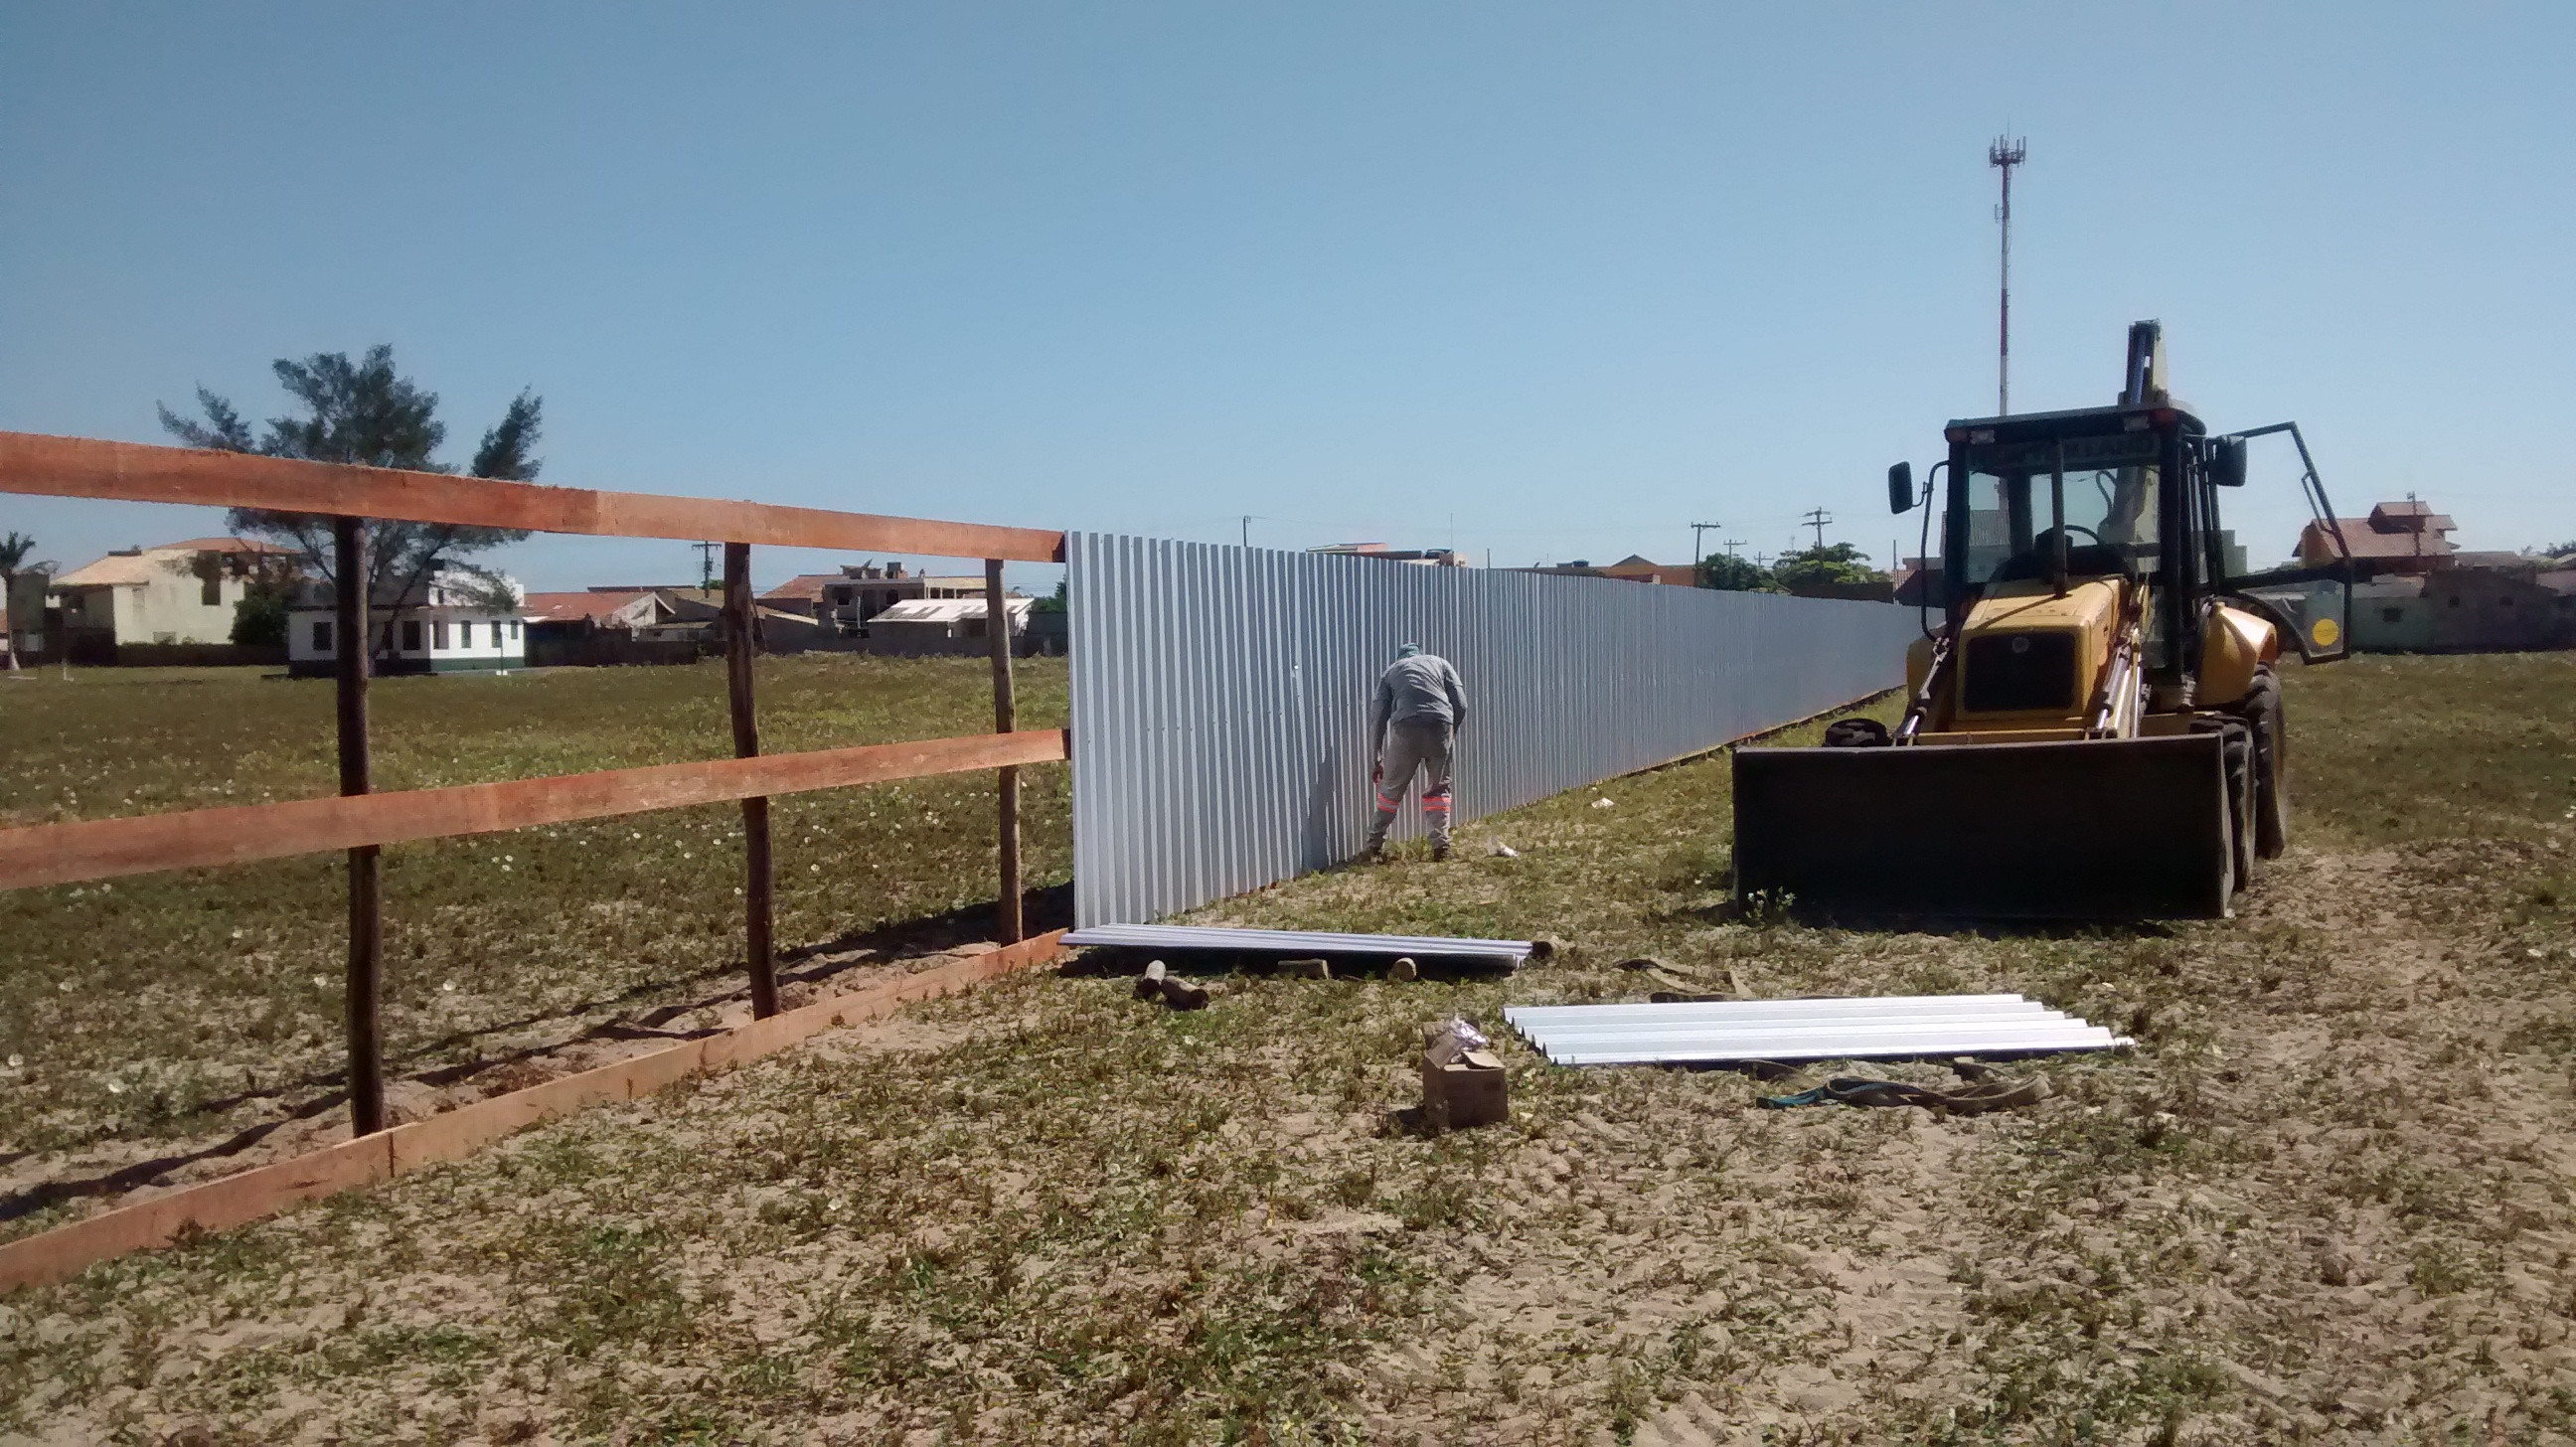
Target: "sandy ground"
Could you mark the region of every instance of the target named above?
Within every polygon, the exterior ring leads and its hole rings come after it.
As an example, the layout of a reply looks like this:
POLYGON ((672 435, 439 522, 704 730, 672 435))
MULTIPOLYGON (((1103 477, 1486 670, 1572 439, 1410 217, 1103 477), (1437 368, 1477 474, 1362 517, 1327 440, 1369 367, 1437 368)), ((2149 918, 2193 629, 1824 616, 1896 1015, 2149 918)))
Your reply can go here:
MULTIPOLYGON (((2576 1440, 2576 1163, 2564 1127, 2576 1098, 2576 777, 2544 738, 2531 776, 2451 815, 2313 830, 2227 921, 2076 934, 1862 933, 1731 921, 1706 875, 1722 761, 1674 769, 1476 825, 1460 861, 1323 875, 1226 906, 1236 921, 1567 935, 1569 955, 1504 982, 1220 978, 1212 1007, 1184 1015, 1137 1003, 1121 978, 1033 975, 520 1136, 474 1160, 0 1301, 0 1441, 403 1441, 1929 1443, 2537 1443, 2576 1440), (1423 1133, 1412 1061, 1422 1023, 1455 1012, 1497 1024, 1502 1004, 1633 996, 1638 953, 1767 995, 2015 990, 2137 1037, 2134 1051, 2044 1062, 2056 1094, 2031 1109, 1966 1119, 1902 1110, 1752 1108, 1834 1067, 1767 1084, 1728 1072, 1554 1070, 1509 1037, 1513 1120, 1473 1132, 1423 1133)), ((1884 1072, 1935 1083, 1949 1072, 1920 1062, 1884 1072)))

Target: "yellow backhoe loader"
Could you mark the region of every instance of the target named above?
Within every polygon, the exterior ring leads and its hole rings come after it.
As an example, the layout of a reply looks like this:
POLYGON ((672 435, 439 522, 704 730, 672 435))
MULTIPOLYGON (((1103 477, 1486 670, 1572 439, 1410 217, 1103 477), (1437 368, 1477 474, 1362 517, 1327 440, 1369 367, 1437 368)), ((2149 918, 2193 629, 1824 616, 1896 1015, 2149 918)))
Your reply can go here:
POLYGON ((1908 652, 1906 713, 1893 731, 1867 719, 1836 723, 1822 748, 1740 748, 1733 756, 1737 898, 1839 916, 2070 919, 2218 916, 2287 840, 2290 752, 2274 665, 2286 643, 2312 664, 2344 657, 2349 630, 2349 553, 2331 565, 2247 574, 2217 520, 2220 490, 2245 485, 2249 438, 2285 432, 2297 446, 2308 505, 2340 550, 2342 531, 2293 422, 2217 437, 2166 391, 2160 325, 2132 326, 2125 385, 2115 406, 1957 421, 1918 498, 1909 464, 1889 469, 1890 504, 1897 513, 1931 502, 1935 477, 1948 470, 1938 569, 1925 577, 1924 636, 1908 652))

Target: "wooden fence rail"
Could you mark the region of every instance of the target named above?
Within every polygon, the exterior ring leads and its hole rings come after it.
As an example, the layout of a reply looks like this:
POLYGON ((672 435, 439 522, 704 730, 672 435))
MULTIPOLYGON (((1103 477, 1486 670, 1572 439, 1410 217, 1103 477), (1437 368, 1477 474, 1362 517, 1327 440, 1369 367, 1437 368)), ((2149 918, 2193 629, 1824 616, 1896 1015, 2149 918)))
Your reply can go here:
POLYGON ((1042 562, 1062 561, 1063 532, 850 513, 756 503, 605 491, 13 432, 0 432, 0 492, 232 507, 588 535, 648 537, 1042 562))
POLYGON ((1065 730, 1038 730, 653 766, 407 791, 306 799, 0 829, 0 887, 17 888, 70 884, 173 869, 226 866, 311 853, 501 831, 698 805, 1061 760, 1069 757, 1065 730))
POLYGON ((1063 532, 527 483, 0 431, 0 492, 263 509, 332 519, 335 577, 350 583, 337 601, 338 797, 0 829, 0 888, 23 888, 338 850, 349 852, 348 1049, 353 1134, 383 1130, 379 997, 382 935, 379 850, 387 844, 725 801, 744 804, 746 964, 756 1017, 770 1018, 779 1007, 770 967, 771 886, 766 799, 776 795, 987 768, 1000 770, 997 932, 1006 943, 1021 938, 1017 768, 1070 757, 1063 730, 1017 731, 1001 571, 1004 561, 1062 561, 1063 532), (370 670, 363 613, 367 521, 373 519, 581 534, 721 541, 726 544, 728 689, 735 758, 393 793, 371 791, 366 698, 370 670), (995 734, 760 756, 750 663, 756 639, 748 553, 754 544, 985 559, 988 630, 1000 640, 994 650, 995 734))

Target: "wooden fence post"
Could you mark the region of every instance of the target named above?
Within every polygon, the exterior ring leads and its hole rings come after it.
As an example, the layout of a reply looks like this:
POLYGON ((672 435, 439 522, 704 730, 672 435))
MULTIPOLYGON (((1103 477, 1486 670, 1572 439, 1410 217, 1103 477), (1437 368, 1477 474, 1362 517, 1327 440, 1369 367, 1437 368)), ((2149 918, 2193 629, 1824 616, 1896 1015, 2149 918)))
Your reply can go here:
MULTIPOLYGON (((750 993, 755 1018, 769 1018, 779 1010, 773 953, 773 870, 768 797, 753 797, 742 800, 746 847, 745 922, 750 993)), ((754 700, 753 666, 757 623, 756 607, 749 576, 749 544, 729 541, 725 545, 725 604, 729 702, 737 758, 757 757, 760 751, 754 700)))
MULTIPOLYGON (((1019 822, 1020 778, 1016 765, 998 769, 998 822, 999 890, 995 929, 1001 943, 1017 943, 1024 935, 1019 822)), ((996 733, 1010 733, 1016 730, 1016 706, 1010 619, 1003 587, 1003 559, 986 559, 986 627, 992 659, 996 733)))
MULTIPOLYGON (((345 992, 349 1098, 353 1137, 372 1134, 385 1128, 380 1009, 382 939, 380 846, 364 845, 347 851, 349 932, 345 992)), ((372 645, 371 593, 364 520, 342 515, 333 520, 335 564, 335 663, 340 794, 367 795, 371 789, 367 691, 372 645)))

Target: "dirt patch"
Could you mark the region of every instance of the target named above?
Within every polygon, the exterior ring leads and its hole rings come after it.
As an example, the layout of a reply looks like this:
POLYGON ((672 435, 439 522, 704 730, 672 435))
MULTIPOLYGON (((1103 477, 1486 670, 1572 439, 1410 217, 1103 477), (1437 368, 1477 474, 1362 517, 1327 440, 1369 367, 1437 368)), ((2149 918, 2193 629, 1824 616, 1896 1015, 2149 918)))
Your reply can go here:
POLYGON ((858 1032, 527 1133, 474 1160, 0 1301, 0 1375, 28 1384, 8 1425, 81 1437, 159 1437, 189 1425, 257 1441, 380 1435, 834 1441, 1707 1442, 2551 1442, 2576 1433, 2576 1224, 2563 1122, 2576 1102, 2576 890, 2566 869, 2576 792, 2557 722, 2576 715, 2576 674, 2554 660, 2434 661, 2424 671, 2291 679, 2308 833, 2229 922, 2068 933, 1864 933, 1733 921, 1723 907, 1724 760, 1614 782, 1615 810, 1560 799, 1473 826, 1459 860, 1336 872, 1226 905, 1240 923, 1573 939, 1565 958, 1506 981, 1230 979, 1209 1009, 1179 1014, 1135 1002, 1121 979, 1031 975, 905 1013, 881 1038, 917 1048, 851 1049, 858 1032), (1428 1136, 1411 1124, 1420 1025, 1454 1012, 1497 1025, 1503 1004, 1623 998, 1638 954, 1777 994, 2014 990, 2137 1037, 2133 1053, 2049 1061, 2055 1097, 2030 1110, 1959 1120, 1900 1110, 1751 1110, 1764 1085, 1731 1073, 1553 1070, 1505 1033, 1515 1114, 1505 1126, 1428 1136), (2549 697, 2544 728, 2452 700, 2549 697), (2393 747, 2435 737, 2446 756, 2418 778, 2393 747), (2474 775, 2475 808, 2446 808, 2442 788, 2474 775))
MULTIPOLYGON (((333 1091, 296 1097, 281 1092, 253 1097, 232 1108, 227 1131, 187 1137, 113 1140, 83 1151, 23 1153, 0 1168, 0 1209, 17 1234, 58 1225, 137 1199, 313 1151, 351 1138, 344 1093, 333 1091)), ((534 1033, 535 1043, 493 1042, 494 1059, 387 1081, 386 1106, 390 1125, 427 1119, 451 1109, 594 1069, 750 1022, 748 995, 733 990, 665 1007, 636 1022, 610 1020, 568 1040, 534 1033)), ((779 994, 785 1010, 857 992, 994 947, 979 943, 946 951, 884 959, 865 949, 810 954, 791 971, 779 994)), ((936 1048, 951 1041, 951 1033, 915 1021, 894 1020, 834 1032, 824 1049, 843 1054, 936 1048)))

